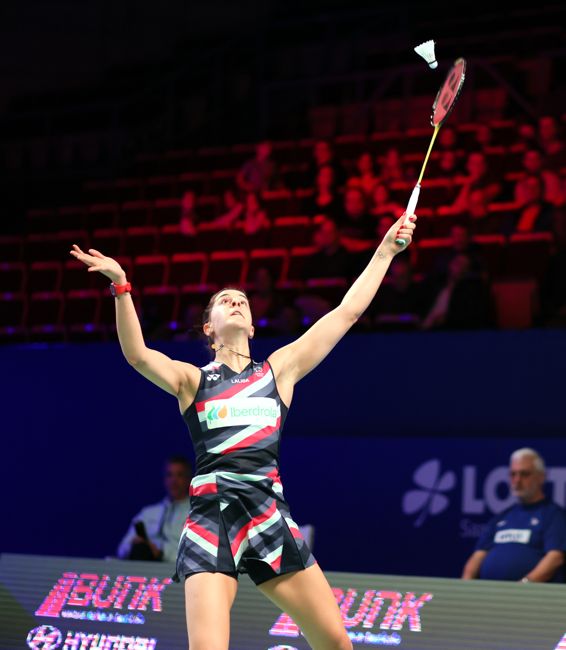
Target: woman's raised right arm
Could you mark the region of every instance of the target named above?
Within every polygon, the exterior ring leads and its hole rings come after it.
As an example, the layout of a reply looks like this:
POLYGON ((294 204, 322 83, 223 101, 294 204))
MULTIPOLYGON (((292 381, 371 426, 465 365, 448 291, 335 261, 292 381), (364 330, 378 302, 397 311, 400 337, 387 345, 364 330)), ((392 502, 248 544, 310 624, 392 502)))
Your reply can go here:
MULTIPOLYGON (((167 392, 180 398, 183 392, 183 401, 189 400, 196 392, 200 378, 200 370, 191 364, 173 360, 164 354, 146 346, 141 327, 130 293, 123 293, 115 298, 117 331, 121 349, 128 363, 149 380, 167 392)), ((116 260, 105 256, 95 249, 89 249, 88 253, 84 253, 77 245, 73 245, 72 255, 87 266, 89 272, 99 271, 117 285, 127 284, 126 274, 116 260)))

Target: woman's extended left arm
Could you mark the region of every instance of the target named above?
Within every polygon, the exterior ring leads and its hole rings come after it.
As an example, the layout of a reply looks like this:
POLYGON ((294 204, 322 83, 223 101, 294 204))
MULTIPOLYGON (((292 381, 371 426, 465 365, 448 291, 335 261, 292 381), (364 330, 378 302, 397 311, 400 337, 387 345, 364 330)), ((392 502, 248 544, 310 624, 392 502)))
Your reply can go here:
POLYGON ((375 296, 394 256, 408 246, 411 241, 416 219, 415 215, 403 215, 390 229, 377 249, 367 266, 348 291, 339 305, 315 323, 311 328, 295 341, 274 352, 269 359, 279 384, 285 383, 290 388, 318 365, 328 354, 365 311, 375 296), (395 240, 399 237, 406 241, 405 245, 396 244, 395 240))

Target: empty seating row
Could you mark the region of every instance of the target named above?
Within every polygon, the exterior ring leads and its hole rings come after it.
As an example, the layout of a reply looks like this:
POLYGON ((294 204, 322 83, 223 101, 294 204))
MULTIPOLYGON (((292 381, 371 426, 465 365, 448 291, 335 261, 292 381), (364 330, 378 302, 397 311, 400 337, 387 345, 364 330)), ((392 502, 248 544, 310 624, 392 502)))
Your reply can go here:
MULTIPOLYGON (((308 261, 317 250, 311 246, 287 247, 227 250, 208 253, 202 251, 185 253, 127 256, 115 256, 130 278, 141 288, 168 285, 175 287, 196 286, 215 288, 229 283, 252 287, 258 270, 264 268, 268 270, 276 284, 297 283, 317 273, 306 273, 308 261)), ((482 258, 491 277, 519 277, 530 276, 540 279, 545 273, 553 245, 552 233, 513 234, 508 240, 501 235, 479 235, 474 238, 478 253, 482 258)), ((88 273, 82 263, 64 255, 61 260, 0 263, 0 292, 23 292, 84 290, 103 286, 104 281, 100 275, 88 273)), ((410 251, 416 272, 427 274, 434 271, 440 261, 453 251, 451 241, 445 237, 419 240, 410 251)), ((360 271, 372 250, 370 245, 363 251, 351 251, 349 267, 353 276, 360 271)), ((323 277, 330 275, 328 269, 320 269, 323 277)))

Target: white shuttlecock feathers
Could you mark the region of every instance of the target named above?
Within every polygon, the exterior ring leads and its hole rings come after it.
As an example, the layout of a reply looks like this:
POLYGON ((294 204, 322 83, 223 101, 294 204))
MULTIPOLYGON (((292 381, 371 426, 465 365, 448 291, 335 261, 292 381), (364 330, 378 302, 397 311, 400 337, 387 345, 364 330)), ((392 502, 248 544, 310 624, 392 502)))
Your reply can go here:
POLYGON ((414 51, 422 57, 427 63, 431 69, 435 69, 438 65, 435 55, 435 40, 430 40, 420 44, 414 48, 414 51))

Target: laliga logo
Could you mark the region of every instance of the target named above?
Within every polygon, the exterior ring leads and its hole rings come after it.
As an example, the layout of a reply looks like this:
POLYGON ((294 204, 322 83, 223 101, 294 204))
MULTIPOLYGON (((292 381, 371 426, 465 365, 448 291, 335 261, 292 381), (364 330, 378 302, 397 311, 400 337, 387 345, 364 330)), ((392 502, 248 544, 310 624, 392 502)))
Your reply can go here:
POLYGON ((439 459, 433 459, 421 465, 413 474, 413 479, 419 489, 408 491, 403 498, 403 512, 408 515, 420 513, 414 523, 414 527, 420 527, 429 515, 437 515, 444 511, 449 505, 449 499, 443 494, 455 488, 456 478, 454 472, 449 471, 441 475, 439 459))

